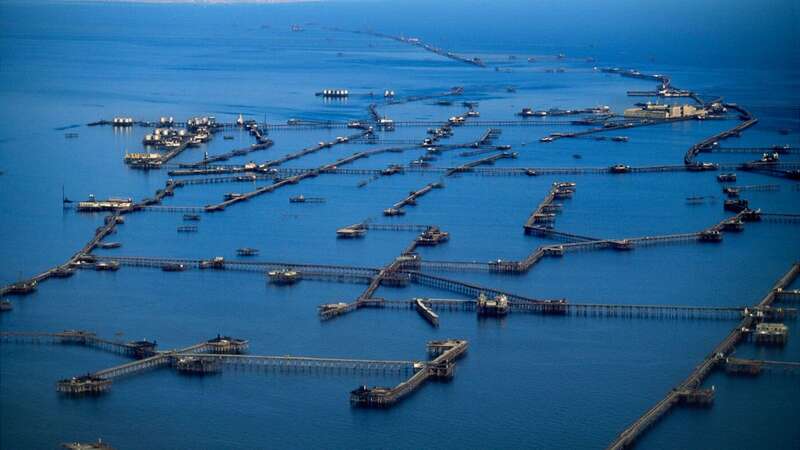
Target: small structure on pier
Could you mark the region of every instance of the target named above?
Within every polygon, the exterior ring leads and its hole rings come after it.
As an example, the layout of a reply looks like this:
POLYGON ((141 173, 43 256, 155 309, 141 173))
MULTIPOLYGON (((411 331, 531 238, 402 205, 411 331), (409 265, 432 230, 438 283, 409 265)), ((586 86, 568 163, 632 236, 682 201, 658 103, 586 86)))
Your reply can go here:
POLYGON ((697 388, 693 389, 689 388, 678 391, 678 399, 681 403, 692 406, 708 407, 712 405, 715 397, 715 388, 713 387, 706 389, 697 388))
POLYGON ((397 216, 404 215, 405 211, 399 208, 397 208, 391 207, 393 208, 388 208, 383 211, 384 216, 397 216))
POLYGON ((320 96, 324 98, 347 98, 349 95, 349 90, 345 89, 325 89, 315 94, 316 96, 320 96))
POLYGON ((152 356, 156 353, 155 349, 157 345, 156 341, 141 340, 137 341, 132 341, 127 344, 130 350, 130 352, 135 358, 140 359, 152 356))
POLYGON ((34 280, 22 281, 12 284, 7 288, 7 294, 14 295, 25 295, 31 293, 36 290, 38 283, 34 278, 34 280))
POLYGON ((132 208, 133 202, 131 198, 124 199, 120 198, 110 198, 106 200, 97 200, 93 194, 90 194, 88 200, 79 202, 77 206, 77 211, 85 212, 114 211, 122 209, 132 208))
POLYGON ((210 353, 229 354, 239 354, 244 353, 247 351, 249 344, 249 340, 233 338, 228 336, 221 336, 218 334, 216 338, 211 339, 206 342, 206 346, 210 353))
POLYGON ((614 240, 610 241, 611 246, 614 250, 618 250, 622 251, 631 250, 633 249, 633 243, 628 239, 624 239, 622 240, 614 240))
POLYGON ((710 230, 705 230, 699 233, 699 240, 702 242, 722 242, 722 233, 718 230, 712 229, 710 230))
POLYGON ((293 284, 301 280, 302 276, 298 271, 287 269, 281 269, 268 272, 267 276, 268 276, 270 283, 281 285, 286 285, 293 284))
POLYGON ((614 165, 609 168, 609 172, 613 174, 629 173, 631 171, 631 167, 628 165, 621 164, 618 164, 614 165))
POLYGON ((191 356, 179 357, 175 362, 175 368, 180 372, 190 374, 201 374, 216 373, 221 369, 218 361, 210 359, 191 356))
POLYGON ((764 322, 756 325, 754 336, 756 343, 770 345, 784 345, 788 339, 788 328, 785 324, 779 323, 768 323, 764 322))
POLYGON ((64 266, 63 267, 59 267, 53 270, 52 274, 54 277, 61 278, 65 278, 69 277, 73 275, 75 271, 72 267, 64 266))
POLYGON ((341 228, 336 231, 338 238, 358 238, 362 237, 366 234, 367 228, 362 224, 355 224, 345 227, 341 228))
POLYGON ((350 400, 353 405, 369 407, 387 407, 392 405, 396 401, 392 395, 394 388, 381 386, 369 387, 366 385, 361 385, 356 389, 351 391, 350 400))
POLYGON ((724 210, 738 213, 743 211, 747 209, 749 204, 747 200, 741 199, 729 199, 724 201, 724 210))
POLYGON ((115 261, 103 261, 95 263, 94 267, 96 271, 117 271, 120 266, 119 262, 115 261))
POLYGON ((743 231, 744 227, 744 223, 741 219, 737 219, 733 218, 735 219, 728 220, 722 223, 722 230, 729 231, 735 231, 733 232, 743 231))
POLYGON ((199 269, 224 269, 225 263, 224 257, 218 256, 211 259, 205 260, 201 260, 199 264, 199 269))
POLYGON ((184 264, 178 263, 167 263, 161 266, 162 270, 162 271, 169 272, 180 272, 185 270, 186 268, 184 264))
POLYGON ((79 395, 86 394, 99 394, 107 391, 111 386, 111 380, 106 379, 88 374, 86 376, 74 377, 68 379, 64 379, 57 382, 57 391, 62 393, 79 395))
POLYGON ((325 198, 321 197, 307 197, 301 194, 301 195, 289 197, 289 203, 325 203, 325 198))
POLYGON ((421 233, 416 239, 417 245, 428 246, 434 246, 449 240, 449 233, 442 231, 437 227, 431 227, 421 233))
POLYGON ((323 304, 318 307, 319 315, 324 319, 329 319, 336 316, 343 314, 357 308, 357 305, 353 304, 349 304, 344 302, 337 302, 339 303, 323 304))
POLYGON ((476 309, 479 316, 503 316, 507 315, 510 309, 507 296, 500 294, 491 299, 490 300, 482 291, 477 298, 476 309))
POLYGON ((114 117, 112 120, 112 126, 117 127, 129 127, 134 125, 134 119, 131 117, 114 117))
POLYGON ((763 363, 760 361, 728 357, 725 361, 725 368, 726 372, 732 374, 757 375, 761 373, 763 363))
POLYGON ((543 254, 549 256, 563 256, 564 254, 564 249, 563 245, 554 245, 552 246, 548 246, 543 248, 543 254))

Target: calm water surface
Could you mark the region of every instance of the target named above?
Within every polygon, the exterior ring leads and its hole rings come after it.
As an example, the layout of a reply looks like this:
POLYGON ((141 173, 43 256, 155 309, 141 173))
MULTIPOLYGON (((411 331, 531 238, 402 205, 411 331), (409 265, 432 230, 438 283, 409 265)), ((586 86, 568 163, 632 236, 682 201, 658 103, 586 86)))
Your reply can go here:
MULTIPOLYGON (((0 254, 0 282, 7 283, 60 263, 86 242, 103 217, 61 210, 62 185, 69 197, 150 196, 167 180, 165 171, 132 171, 121 160, 126 151, 139 151, 146 129, 116 130, 84 124, 121 114, 151 120, 167 114, 179 119, 206 114, 231 122, 238 114, 275 123, 294 118, 345 120, 365 118, 369 98, 356 95, 345 101, 324 102, 312 94, 324 88, 345 88, 362 93, 394 89, 399 96, 432 94, 464 85, 464 100, 478 101, 482 120, 509 120, 522 108, 629 107, 628 89, 651 89, 653 83, 594 72, 592 65, 629 67, 670 75, 678 86, 746 105, 762 121, 727 146, 800 145, 800 93, 796 5, 791 2, 677 2, 666 16, 632 1, 529 4, 529 2, 353 3, 314 5, 195 7, 175 5, 24 3, 0 3, 0 254), (473 68, 390 40, 322 30, 322 25, 410 34, 512 71, 473 68), (301 34, 288 31, 294 23, 309 24, 301 34), (79 132, 79 139, 64 139, 64 132, 79 132), (545 72, 563 66, 566 73, 545 72)), ((107 337, 157 339, 163 349, 191 344, 220 333, 249 338, 252 353, 395 359, 424 359, 426 340, 453 337, 469 339, 471 346, 452 383, 432 383, 388 411, 357 410, 348 405, 348 391, 360 384, 397 384, 398 377, 347 375, 286 375, 228 371, 207 378, 183 377, 164 369, 120 380, 103 398, 61 398, 52 387, 57 379, 120 364, 126 358, 86 348, 25 345, 0 345, 0 448, 54 448, 62 441, 105 439, 119 449, 230 448, 600 448, 689 373, 735 323, 715 320, 651 320, 513 315, 504 320, 478 320, 469 313, 443 312, 441 328, 432 329, 412 311, 365 310, 321 324, 314 310, 318 304, 355 299, 364 286, 304 281, 291 288, 272 287, 259 273, 189 271, 167 275, 158 270, 125 268, 115 273, 81 271, 70 279, 43 282, 34 295, 14 300, 14 311, 0 316, 2 331, 88 329, 107 337)), ((419 250, 423 258, 435 260, 520 259, 547 240, 523 235, 521 225, 555 180, 577 182, 577 191, 557 219, 557 228, 584 235, 619 238, 700 230, 726 217, 715 173, 673 173, 612 177, 605 175, 518 177, 453 176, 395 223, 438 224, 452 235, 447 245, 419 250), (693 206, 684 203, 690 195, 715 196, 715 201, 693 206)), ((236 247, 258 247, 264 260, 380 266, 392 260, 414 235, 371 231, 363 241, 335 240, 335 229, 370 218, 385 223, 380 211, 438 176, 409 174, 382 178, 357 188, 365 176, 321 176, 204 217, 196 234, 177 235, 180 213, 131 214, 113 237, 123 248, 97 251, 111 255, 235 258, 236 247), (325 204, 289 205, 287 197, 300 194, 328 198, 325 204)), ((755 303, 800 254, 797 224, 751 223, 743 234, 726 234, 722 245, 681 244, 640 248, 628 253, 583 252, 540 261, 527 275, 509 277, 477 272, 442 274, 531 296, 582 302, 735 306, 755 303)), ((708 410, 677 409, 642 439, 641 448, 797 448, 800 386, 796 375, 767 374, 755 379, 732 378, 718 372, 705 382, 717 388, 716 406, 708 410)), ((512 145, 519 158, 497 162, 496 167, 544 167, 679 164, 687 146, 734 123, 708 120, 629 130, 626 144, 584 139, 538 144, 540 136, 572 127, 506 127, 496 143, 512 145)), ((746 172, 739 184, 779 184, 780 191, 746 193, 752 205, 771 212, 800 212, 798 183, 746 172)), ((273 131, 274 147, 230 162, 264 161, 343 134, 343 130, 273 131)), ((226 192, 251 190, 254 186, 221 184, 181 188, 165 205, 203 205, 219 201, 226 192)), ((445 120, 463 109, 424 102, 378 107, 396 120, 445 120)), ((792 321, 789 344, 778 351, 742 344, 736 354, 752 358, 800 360, 800 334, 792 321)), ((179 163, 251 144, 248 134, 237 132, 181 154, 179 163)), ((284 167, 311 168, 375 145, 343 145, 287 163, 284 167)), ((352 168, 381 168, 420 157, 421 149, 360 159, 352 168)), ((447 292, 415 286, 379 289, 384 298, 455 297, 447 292)), ((400 128, 383 138, 421 141, 425 128, 400 128)), ((451 167, 469 160, 457 150, 445 153, 434 164, 451 167)), ((465 126, 449 142, 471 142, 485 130, 465 126)), ((703 155, 709 161, 741 161, 754 155, 703 155)))

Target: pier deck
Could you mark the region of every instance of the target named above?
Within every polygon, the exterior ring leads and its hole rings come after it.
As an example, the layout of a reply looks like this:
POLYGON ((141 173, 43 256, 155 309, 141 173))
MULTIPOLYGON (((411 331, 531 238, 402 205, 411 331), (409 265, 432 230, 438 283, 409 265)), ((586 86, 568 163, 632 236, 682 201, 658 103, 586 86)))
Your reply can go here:
MULTIPOLYGON (((752 328, 757 320, 755 314, 747 314, 740 322, 708 355, 693 371, 686 379, 618 435, 614 441, 607 447, 611 449, 621 449, 630 447, 644 432, 677 404, 683 400, 687 392, 696 392, 709 373, 721 363, 733 351, 735 347, 744 337, 746 331, 752 328)), ((753 308, 763 309, 771 306, 776 297, 776 292, 790 285, 800 274, 800 264, 795 263, 773 286, 769 291, 753 308)))

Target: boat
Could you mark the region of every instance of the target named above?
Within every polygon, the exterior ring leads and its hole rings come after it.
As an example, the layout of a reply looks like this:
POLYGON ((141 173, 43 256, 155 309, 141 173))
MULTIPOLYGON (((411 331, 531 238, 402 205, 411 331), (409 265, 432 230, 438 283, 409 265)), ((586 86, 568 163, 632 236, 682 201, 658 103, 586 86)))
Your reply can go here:
POLYGON ((183 216, 183 220, 186 221, 199 221, 200 219, 200 215, 198 214, 184 214, 183 216))
POLYGON ((112 249, 121 247, 122 244, 119 242, 102 242, 97 244, 98 247, 102 249, 112 249))
POLYGON ((12 311, 13 307, 12 303, 8 300, 0 300, 0 312, 12 311))
POLYGON ((424 302, 424 299, 418 298, 414 301, 416 309, 421 316, 428 321, 431 325, 435 326, 439 326, 439 316, 431 309, 429 305, 424 302))

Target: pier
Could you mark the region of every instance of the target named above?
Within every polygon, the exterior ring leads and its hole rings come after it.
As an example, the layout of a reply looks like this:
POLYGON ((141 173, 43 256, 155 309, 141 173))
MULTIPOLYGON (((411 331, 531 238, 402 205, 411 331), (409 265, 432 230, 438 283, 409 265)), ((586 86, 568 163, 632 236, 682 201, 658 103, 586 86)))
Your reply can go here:
MULTIPOLYGON (((389 207, 382 212, 387 216, 395 216, 404 214, 403 207, 411 205, 413 206, 417 204, 417 199, 427 194, 432 190, 445 187, 441 180, 432 182, 415 191, 411 191, 407 197, 389 207)), ((445 170, 441 178, 452 176, 454 174, 472 171, 477 166, 482 165, 491 164, 500 159, 511 158, 515 158, 516 154, 508 152, 502 152, 479 159, 465 163, 459 166, 445 170)))
POLYGON ((66 331, 53 333, 19 332, 6 331, 0 332, 0 342, 9 343, 61 344, 68 345, 78 345, 97 348, 103 350, 140 358, 150 356, 155 353, 156 342, 146 341, 136 341, 128 342, 114 341, 102 338, 91 332, 79 330, 68 330, 66 331))
POLYGON ((133 361, 84 375, 63 379, 56 383, 57 392, 71 396, 99 395, 109 391, 113 382, 123 377, 132 376, 151 369, 171 367, 180 372, 190 372, 200 375, 212 373, 224 368, 295 373, 340 374, 369 374, 406 375, 411 377, 394 388, 367 388, 363 386, 357 389, 362 395, 350 397, 353 406, 390 406, 416 389, 429 379, 450 379, 454 376, 455 360, 466 352, 468 345, 467 341, 454 339, 428 342, 428 352, 435 357, 429 361, 387 360, 294 356, 247 355, 248 340, 219 336, 187 347, 166 351, 154 351, 155 344, 140 340, 137 345, 148 348, 146 353, 128 351, 138 343, 124 344, 100 338, 90 331, 67 331, 57 333, 15 332, 0 332, 0 343, 37 343, 43 341, 65 344, 76 344, 98 346, 105 349, 124 349, 123 353, 138 358, 133 361))
MULTIPOLYGON (((524 260, 517 261, 500 259, 486 262, 472 261, 437 261, 420 259, 418 262, 420 269, 446 271, 485 271, 501 273, 524 273, 545 256, 562 257, 567 251, 589 251, 610 249, 620 251, 628 251, 640 246, 660 245, 687 242, 696 242, 701 243, 721 241, 724 231, 740 231, 744 226, 744 222, 761 220, 762 212, 745 209, 710 226, 706 229, 694 232, 634 237, 618 239, 599 239, 572 233, 562 232, 550 227, 538 225, 530 225, 526 230, 531 234, 560 239, 568 242, 561 244, 536 247, 524 260)), ((794 223, 795 218, 800 224, 800 216, 775 214, 772 220, 784 220, 794 223)))
POLYGON ((345 30, 333 27, 327 29, 334 31, 343 31, 358 34, 364 34, 376 37, 392 40, 398 42, 415 46, 444 57, 448 58, 477 67, 485 68, 487 66, 477 57, 470 58, 459 55, 451 51, 446 50, 425 42, 418 38, 391 35, 369 30, 365 31, 351 30, 345 30))
MULTIPOLYGON (((737 344, 744 339, 746 333, 754 327, 758 320, 757 314, 746 314, 739 323, 708 355, 683 382, 669 392, 658 402, 618 435, 614 441, 607 447, 611 449, 619 449, 631 447, 639 437, 643 433, 676 405, 680 403, 692 402, 695 394, 708 398, 708 391, 702 390, 700 386, 712 370, 724 363, 737 344)), ((758 309, 770 308, 776 297, 776 291, 781 290, 791 284, 800 274, 800 262, 792 266, 773 286, 769 291, 753 308, 758 309)), ((707 402, 713 401, 713 396, 707 402)))
POLYGON ((462 356, 467 350, 469 343, 465 340, 452 340, 432 341, 428 343, 428 350, 431 355, 435 355, 435 358, 422 365, 418 371, 408 379, 393 387, 370 387, 363 385, 351 392, 350 401, 354 406, 367 407, 379 407, 383 408, 392 406, 417 389, 429 379, 452 379, 455 371, 455 360, 462 356))
MULTIPOLYGON (((226 270, 263 273, 274 270, 293 270, 313 278, 348 278, 361 280, 365 278, 370 278, 379 272, 374 268, 351 266, 315 264, 267 261, 256 261, 236 259, 223 259, 219 268, 226 270)), ((179 265, 186 269, 200 269, 208 259, 197 259, 158 257, 119 256, 109 257, 96 255, 95 260, 100 262, 116 260, 121 266, 152 268, 160 269, 172 265, 179 265)))
POLYGON ((210 164, 221 161, 225 161, 231 158, 241 156, 245 156, 248 154, 257 151, 269 149, 274 144, 273 141, 267 139, 263 142, 239 149, 236 149, 226 153, 212 156, 206 156, 203 160, 193 163, 182 163, 178 166, 187 168, 204 166, 210 164))
POLYGON ((762 360, 743 359, 732 357, 725 358, 725 371, 730 374, 759 375, 765 370, 775 371, 779 371, 787 373, 800 373, 800 362, 788 361, 762 360))
MULTIPOLYGON (((532 314, 583 317, 597 317, 662 320, 666 319, 679 320, 734 320, 750 313, 751 307, 724 307, 684 305, 575 303, 565 299, 551 300, 537 300, 533 299, 521 300, 515 295, 513 300, 508 300, 508 312, 515 314, 532 314)), ((433 311, 452 311, 477 312, 477 298, 482 294, 490 296, 509 296, 508 292, 500 294, 490 289, 480 290, 463 289, 462 292, 479 292, 472 300, 465 299, 417 298, 409 300, 393 300, 374 298, 367 302, 352 305, 348 312, 364 308, 373 309, 402 309, 415 310, 426 320, 437 326, 441 318, 433 311)), ((798 310, 790 308, 777 311, 782 317, 796 317, 798 310)))
MULTIPOLYGON (((439 310, 467 311, 486 315, 529 314, 650 319, 687 319, 740 320, 739 324, 690 375, 620 435, 610 448, 629 447, 650 426, 678 403, 710 405, 716 392, 700 387, 710 371, 723 366, 732 373, 757 373, 766 368, 794 370, 798 363, 733 358, 736 344, 747 338, 766 344, 780 344, 783 327, 765 322, 796 316, 795 308, 774 307, 774 302, 797 302, 800 291, 785 289, 800 272, 796 264, 759 303, 752 306, 722 306, 574 303, 564 298, 548 299, 536 298, 427 273, 431 271, 482 271, 507 274, 523 274, 544 257, 563 257, 567 252, 603 250, 628 251, 641 246, 689 242, 707 246, 723 240, 724 233, 741 231, 748 221, 800 223, 800 213, 763 213, 742 203, 730 203, 736 213, 702 230, 613 239, 556 230, 555 217, 563 208, 557 201, 570 198, 576 190, 573 182, 555 182, 522 226, 525 233, 559 241, 534 248, 523 260, 461 261, 424 260, 416 251, 419 246, 442 244, 450 237, 435 225, 376 223, 366 220, 337 230, 339 237, 363 237, 368 230, 417 233, 396 258, 379 268, 272 261, 248 261, 217 256, 200 259, 135 256, 110 257, 91 254, 95 248, 112 245, 101 242, 132 212, 210 213, 319 175, 370 175, 376 177, 407 173, 440 175, 439 179, 413 191, 382 213, 388 216, 405 214, 404 208, 443 185, 443 178, 463 174, 499 176, 666 174, 723 170, 742 170, 796 179, 800 174, 798 163, 769 161, 718 164, 697 161, 701 153, 797 153, 791 147, 719 147, 719 141, 739 135, 759 120, 741 106, 716 100, 705 103, 697 94, 671 87, 667 77, 619 69, 611 73, 663 83, 656 96, 689 97, 705 107, 716 104, 738 114, 739 124, 690 146, 682 163, 635 167, 622 163, 599 167, 485 167, 516 156, 509 146, 492 145, 503 127, 565 126, 588 125, 586 130, 546 135, 543 142, 629 128, 670 123, 691 118, 629 120, 588 110, 550 111, 549 115, 596 114, 570 121, 530 118, 519 120, 479 120, 473 103, 465 102, 466 111, 447 120, 392 120, 380 112, 376 103, 367 108, 376 130, 385 132, 397 126, 435 127, 424 140, 377 139, 369 121, 324 121, 292 119, 285 124, 250 123, 246 126, 258 143, 191 163, 167 163, 194 142, 188 139, 149 160, 130 159, 132 167, 169 169, 171 178, 152 198, 113 207, 91 240, 66 262, 43 273, 2 288, 0 295, 32 293, 42 280, 71 275, 76 268, 146 267, 170 272, 191 269, 253 272, 272 283, 268 289, 283 289, 302 280, 367 284, 365 290, 353 301, 319 305, 319 319, 328 320, 363 308, 412 309, 434 327, 440 324, 439 310), (356 129, 358 133, 315 144, 262 163, 224 164, 216 163, 271 147, 274 143, 264 136, 268 129, 296 131, 339 128, 356 129), (254 183, 264 180, 270 183, 205 206, 161 205, 161 201, 180 187, 222 183, 254 183), (394 146, 361 151, 312 168, 280 167, 284 164, 342 144, 379 144, 394 146), (471 299, 432 299, 390 300, 375 296, 381 286, 402 287, 411 284, 445 290, 471 299), (343 167, 372 155, 427 149, 427 155, 407 166, 393 163, 387 168, 343 167), (450 167, 428 167, 436 153, 459 148, 468 149, 459 156, 482 158, 450 167), (459 126, 488 127, 475 141, 458 144, 440 144, 459 126)), ((360 387, 350 393, 350 401, 357 406, 392 406, 428 380, 452 378, 456 361, 468 348, 465 340, 447 340, 428 343, 433 358, 427 361, 379 360, 293 356, 246 355, 247 341, 221 336, 188 347, 167 351, 155 351, 155 341, 121 342, 103 339, 83 330, 58 333, 0 332, 0 342, 48 342, 93 347, 135 357, 135 361, 58 382, 57 390, 71 394, 97 394, 109 391, 112 381, 150 369, 171 367, 179 371, 203 374, 230 368, 306 372, 403 374, 410 378, 393 387, 360 387)), ((483 61, 466 58, 411 38, 368 33, 420 47, 443 56, 481 67, 483 61)), ((444 93, 387 100, 384 106, 462 94, 463 89, 455 88, 444 93)), ((726 193, 777 190, 779 185, 723 185, 726 193)), ((109 125, 130 127, 155 125, 126 119, 109 125)), ((244 124, 214 124, 209 131, 244 128, 244 124)), ((324 198, 295 196, 291 202, 322 202, 324 198)), ((191 120, 184 123, 169 121, 176 126, 193 127, 191 120)), ((196 225, 181 225, 179 229, 196 230, 196 225)), ((729 116, 716 114, 708 119, 722 119, 729 116)), ((253 256, 255 252, 241 252, 238 256, 253 256)), ((649 91, 629 94, 651 95, 649 91)))
POLYGON ((531 214, 523 226, 525 234, 534 234, 534 228, 538 228, 547 229, 544 227, 537 227, 536 224, 545 223, 551 224, 554 221, 556 212, 560 211, 561 205, 553 203, 556 198, 563 199, 571 198, 574 192, 575 183, 554 182, 550 190, 543 200, 531 214))

